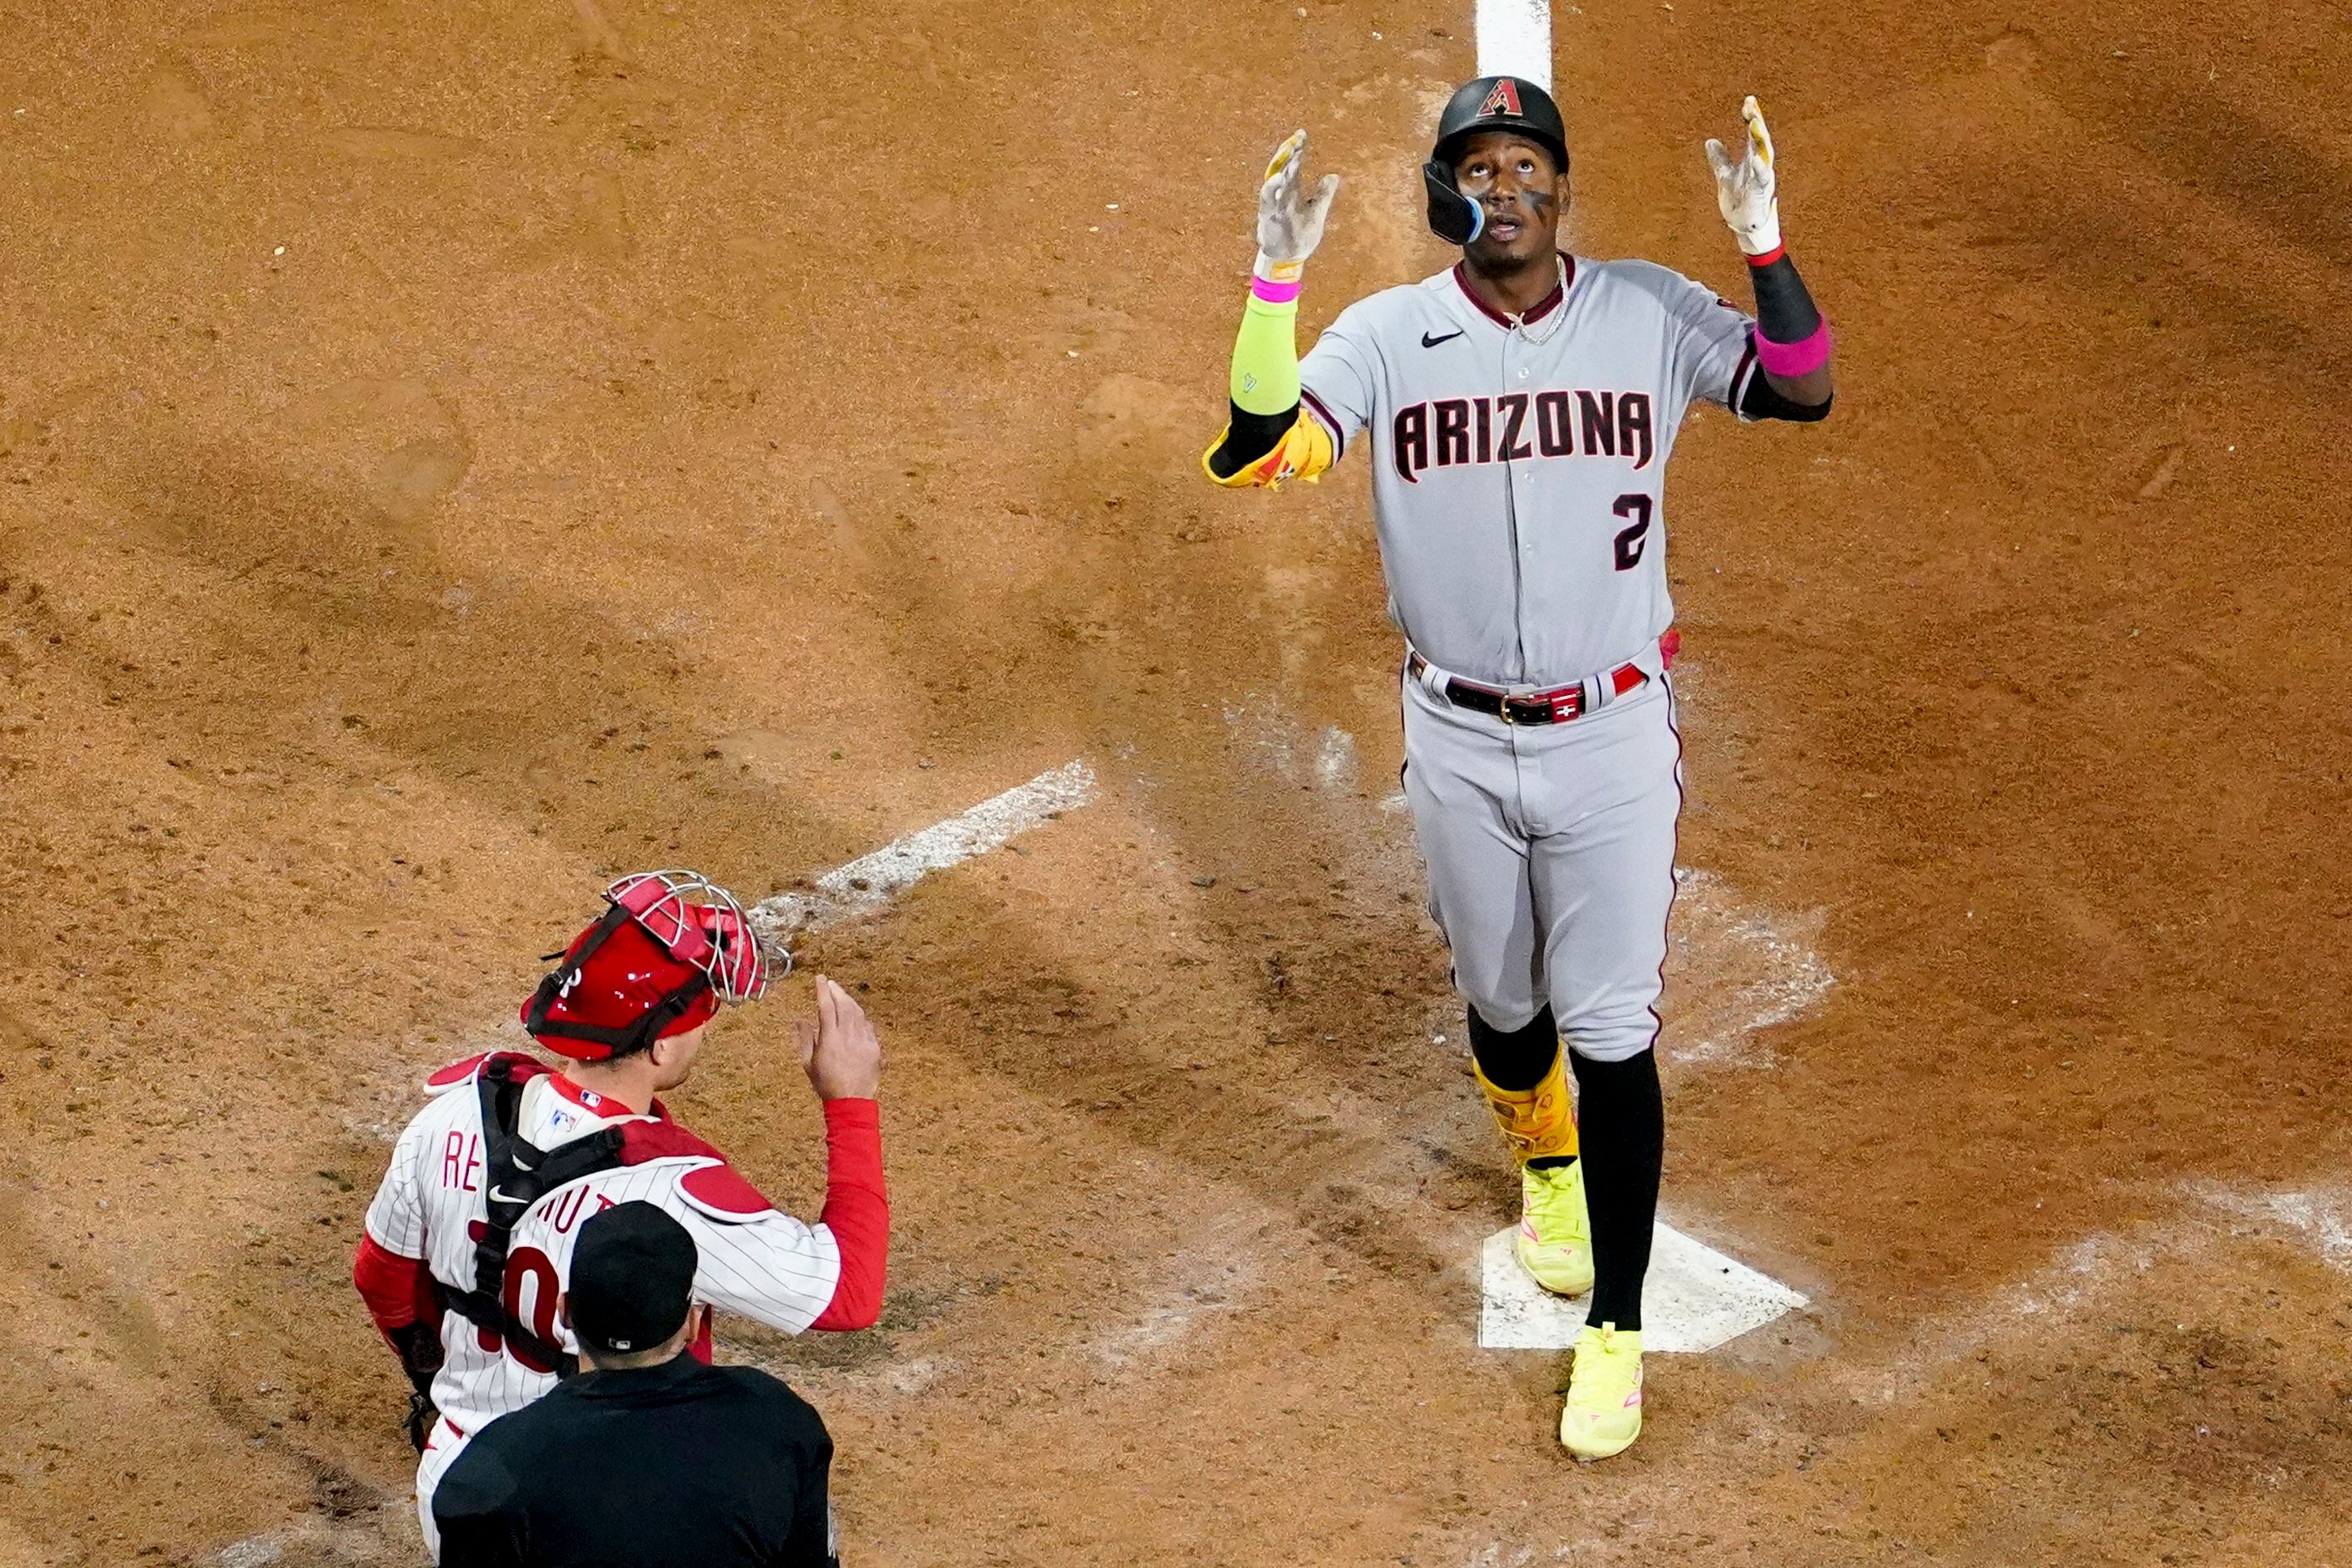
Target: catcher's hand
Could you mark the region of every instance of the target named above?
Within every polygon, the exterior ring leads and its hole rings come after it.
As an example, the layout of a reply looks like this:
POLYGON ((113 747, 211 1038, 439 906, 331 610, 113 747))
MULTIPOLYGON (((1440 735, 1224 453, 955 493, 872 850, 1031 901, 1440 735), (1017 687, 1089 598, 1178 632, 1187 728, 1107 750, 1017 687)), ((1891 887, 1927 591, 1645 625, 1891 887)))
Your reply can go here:
POLYGON ((1337 174, 1327 174, 1318 182, 1311 195, 1301 193, 1300 177, 1308 133, 1304 129, 1295 132, 1276 151, 1268 165, 1259 199, 1257 276, 1286 282, 1298 279, 1303 264, 1320 243, 1328 214, 1340 183, 1337 174))
POLYGON ((408 1412, 404 1424, 405 1433, 414 1448, 421 1454, 425 1450, 433 1429, 439 1417, 439 1413, 427 1394, 420 1391, 410 1394, 408 1412))
POLYGON ((1741 107, 1748 135, 1744 155, 1735 163, 1721 141, 1710 138, 1706 142, 1706 153, 1717 186, 1719 211, 1747 256, 1766 255, 1780 247, 1773 145, 1756 98, 1749 94, 1741 107))

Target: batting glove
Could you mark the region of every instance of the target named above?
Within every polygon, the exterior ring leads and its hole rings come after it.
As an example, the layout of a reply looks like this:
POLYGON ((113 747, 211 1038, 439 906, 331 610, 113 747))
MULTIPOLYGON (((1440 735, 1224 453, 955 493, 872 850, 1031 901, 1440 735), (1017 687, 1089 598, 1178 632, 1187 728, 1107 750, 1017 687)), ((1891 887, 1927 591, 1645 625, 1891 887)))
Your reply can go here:
POLYGON ((1282 282, 1297 281, 1305 262, 1320 243, 1327 217, 1341 180, 1334 174, 1320 178, 1310 196, 1301 191, 1301 171, 1308 136, 1304 129, 1296 132, 1276 149, 1268 165, 1259 198, 1258 238, 1259 253, 1254 270, 1257 277, 1282 282))
POLYGON ((1706 142, 1706 153, 1717 184, 1719 211, 1747 256, 1765 256, 1781 247, 1772 142, 1755 96, 1748 95, 1741 107, 1747 132, 1746 153, 1735 163, 1722 142, 1710 138, 1706 142))

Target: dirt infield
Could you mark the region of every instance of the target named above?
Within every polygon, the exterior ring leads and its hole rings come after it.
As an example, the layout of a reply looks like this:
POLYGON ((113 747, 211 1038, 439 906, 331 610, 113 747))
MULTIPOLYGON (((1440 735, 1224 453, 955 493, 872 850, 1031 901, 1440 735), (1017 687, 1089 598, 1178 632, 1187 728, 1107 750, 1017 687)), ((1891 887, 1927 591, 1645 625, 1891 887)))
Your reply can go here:
MULTIPOLYGON (((899 1236, 883 1328, 848 1340, 730 1340, 803 1386, 833 1423, 848 1560, 886 1564, 2308 1563, 2352 1557, 2352 1169, 2344 978, 2352 969, 2344 500, 2352 26, 2338 8, 2175 0, 1559 5, 1557 84, 1577 151, 1577 244, 1740 285, 1697 148, 1753 89, 1774 116, 1790 241, 1840 331, 1840 407, 1818 430, 1692 426, 1675 478, 1673 570, 1686 641, 1688 941, 1670 973, 1667 1214, 1814 1302, 1714 1355, 1658 1359, 1641 1446, 1589 1469, 1557 1448, 1553 1358, 1475 1349, 1475 1249, 1511 1199, 1505 1154, 1475 1100, 1394 780, 1394 679, 1360 463, 1316 489, 1230 498, 1199 481, 1245 269, 1254 168, 1294 124, 1348 180, 1304 316, 1444 264, 1417 212, 1418 149, 1445 89, 1475 68, 1467 1, 747 5, 614 0, 280 7, 94 2, 18 16, 0 64, 0 1565, 413 1562, 399 1382, 347 1281, 361 1210, 422 1072, 493 1038, 607 871, 682 861, 765 897, 1074 758, 1100 780, 1096 801, 810 942, 804 961, 860 985, 892 1048, 884 1115, 899 1236)), ((789 1046, 802 984, 718 1035, 679 1110, 783 1201, 814 1201, 819 1127, 789 1046)))

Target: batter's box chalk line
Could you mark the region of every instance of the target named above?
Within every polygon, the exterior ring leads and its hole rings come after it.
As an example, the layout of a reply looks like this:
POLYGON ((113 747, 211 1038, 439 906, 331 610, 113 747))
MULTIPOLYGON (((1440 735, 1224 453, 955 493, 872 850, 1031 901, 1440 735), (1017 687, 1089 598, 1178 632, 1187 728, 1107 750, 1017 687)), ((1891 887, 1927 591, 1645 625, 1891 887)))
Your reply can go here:
MULTIPOLYGON (((1791 1311, 1806 1308, 1808 1298, 1660 1221, 1654 1229, 1652 1260, 1643 1299, 1643 1350, 1702 1354, 1791 1311)), ((1514 1251, 1515 1226, 1487 1237, 1482 1248, 1483 1300, 1479 1331, 1481 1348, 1509 1350, 1561 1350, 1571 1346, 1585 1320, 1586 1298, 1566 1299, 1543 1290, 1518 1263, 1514 1251)))
POLYGON ((931 826, 901 838, 817 878, 813 891, 782 893, 761 901, 749 912, 755 928, 765 935, 781 936, 822 927, 877 910, 929 874, 987 853, 1064 811, 1085 805, 1095 797, 1098 781, 1082 759, 1055 768, 931 826))

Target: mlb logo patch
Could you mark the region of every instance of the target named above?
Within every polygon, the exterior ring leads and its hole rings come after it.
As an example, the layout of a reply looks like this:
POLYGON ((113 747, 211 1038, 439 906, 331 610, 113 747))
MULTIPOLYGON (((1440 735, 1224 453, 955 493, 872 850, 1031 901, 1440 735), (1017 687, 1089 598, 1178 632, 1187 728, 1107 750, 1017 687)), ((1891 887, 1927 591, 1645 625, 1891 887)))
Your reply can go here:
POLYGON ((1482 104, 1478 113, 1480 117, 1502 114, 1513 117, 1524 117, 1515 79, 1505 78, 1497 80, 1482 104))

